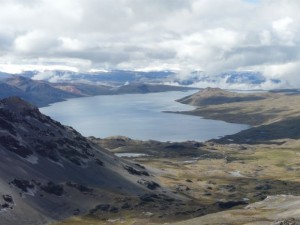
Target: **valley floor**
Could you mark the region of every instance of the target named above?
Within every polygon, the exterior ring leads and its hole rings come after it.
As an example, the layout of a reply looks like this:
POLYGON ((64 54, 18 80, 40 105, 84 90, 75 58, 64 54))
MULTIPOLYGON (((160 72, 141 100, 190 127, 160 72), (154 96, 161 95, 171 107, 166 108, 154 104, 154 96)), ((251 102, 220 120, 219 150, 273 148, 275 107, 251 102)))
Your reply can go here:
POLYGON ((172 192, 185 198, 182 206, 162 208, 145 206, 144 211, 132 211, 126 214, 113 214, 90 218, 73 218, 58 224, 95 224, 159 224, 167 223, 207 225, 224 224, 228 225, 253 224, 257 225, 286 224, 295 225, 300 224, 300 201, 299 197, 300 193, 300 137, 299 114, 300 110, 299 101, 300 95, 271 94, 266 96, 261 100, 247 102, 205 106, 201 106, 190 114, 198 115, 231 122, 248 123, 256 126, 238 134, 203 143, 191 142, 177 143, 150 141, 137 141, 122 137, 115 137, 104 139, 91 139, 97 144, 115 153, 130 153, 147 154, 141 157, 129 159, 144 166, 157 177, 161 185, 169 188, 172 192))
MULTIPOLYGON (((167 187, 175 193, 185 196, 189 201, 185 201, 186 207, 181 208, 181 212, 174 213, 172 208, 160 209, 145 206, 144 211, 126 211, 126 213, 116 214, 116 213, 101 215, 97 218, 74 218, 58 224, 145 224, 172 223, 179 220, 184 220, 220 211, 229 210, 215 215, 200 217, 192 223, 178 223, 182 224, 225 224, 223 219, 228 218, 225 223, 234 225, 257 221, 273 221, 270 216, 277 212, 278 208, 268 208, 268 210, 254 210, 245 212, 241 209, 252 203, 261 201, 271 195, 300 195, 299 185, 300 181, 300 141, 284 140, 285 144, 261 145, 219 144, 210 141, 202 144, 192 142, 180 143, 143 142, 121 137, 106 139, 93 139, 100 145, 107 148, 116 153, 143 153, 149 156, 130 159, 143 165, 157 177, 162 185, 167 187), (230 212, 239 217, 232 219, 230 212), (220 218, 213 220, 216 222, 207 222, 212 220, 207 218, 220 218), (199 205, 198 212, 195 203, 199 205)), ((275 202, 265 202, 264 206, 269 207, 275 202)), ((294 200, 298 205, 300 201, 296 196, 294 200)), ((274 216, 274 221, 280 219, 274 216)))

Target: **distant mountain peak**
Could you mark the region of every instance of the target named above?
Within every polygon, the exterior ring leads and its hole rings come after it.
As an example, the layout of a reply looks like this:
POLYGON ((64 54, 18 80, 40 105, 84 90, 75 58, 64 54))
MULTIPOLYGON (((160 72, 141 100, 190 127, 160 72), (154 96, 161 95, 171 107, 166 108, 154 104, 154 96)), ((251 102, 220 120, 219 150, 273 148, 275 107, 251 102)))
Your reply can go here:
MULTIPOLYGON (((11 96, 0 100, 0 117, 4 117, 2 116, 4 115, 9 117, 5 119, 8 123, 10 118, 15 118, 12 120, 18 120, 23 121, 25 115, 34 118, 44 118, 45 116, 41 114, 38 108, 30 103, 25 101, 21 98, 16 96, 11 96)), ((0 123, 0 127, 1 129, 1 125, 0 123)))
POLYGON ((222 88, 208 87, 206 88, 205 88, 196 93, 197 96, 212 96, 210 95, 214 96, 219 95, 217 96, 223 95, 221 96, 225 95, 227 96, 230 95, 236 95, 235 93, 221 89, 222 88))
POLYGON ((31 82, 33 81, 29 78, 19 75, 14 75, 14 76, 7 78, 6 81, 8 83, 17 85, 18 84, 26 82, 31 82))

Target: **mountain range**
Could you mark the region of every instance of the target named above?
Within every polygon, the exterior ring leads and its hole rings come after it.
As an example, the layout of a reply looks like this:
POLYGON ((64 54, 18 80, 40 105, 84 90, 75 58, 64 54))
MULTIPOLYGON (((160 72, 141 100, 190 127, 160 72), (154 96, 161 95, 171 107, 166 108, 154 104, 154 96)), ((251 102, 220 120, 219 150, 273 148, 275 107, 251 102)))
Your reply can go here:
POLYGON ((142 94, 155 92, 174 91, 182 91, 189 90, 192 88, 185 87, 156 84, 133 83, 120 86, 111 86, 98 84, 76 83, 66 83, 68 82, 60 83, 51 83, 47 81, 41 80, 32 80, 31 78, 20 76, 12 76, 5 79, 0 80, 0 98, 3 98, 11 96, 18 96, 31 103, 40 107, 48 105, 55 102, 63 101, 69 98, 82 97, 98 95, 132 94, 137 93, 142 94))
POLYGON ((142 196, 152 194, 166 196, 171 194, 157 183, 146 168, 138 164, 121 159, 82 136, 72 128, 63 125, 40 113, 38 108, 16 97, 10 97, 0 101, 0 195, 0 224, 11 225, 21 224, 26 225, 45 224, 53 221, 80 214, 92 214, 102 209, 104 204, 107 210, 118 211, 117 207, 110 206, 118 197, 120 208, 125 202, 120 201, 121 197, 136 198, 142 202, 142 196))
MULTIPOLYGON (((94 84, 96 83, 111 86, 120 86, 128 83, 132 83, 173 84, 186 86, 203 87, 211 86, 216 87, 216 86, 229 89, 240 88, 246 89, 273 88, 283 88, 281 87, 289 88, 289 84, 283 80, 279 79, 271 79, 259 72, 255 71, 230 71, 212 75, 207 74, 203 71, 193 71, 184 73, 176 71, 151 71, 147 72, 137 71, 115 70, 109 71, 87 72, 79 72, 54 70, 52 71, 26 71, 18 75, 37 80, 44 80, 53 83, 78 82, 82 83, 82 82, 94 84)), ((6 78, 9 75, 5 74, 6 78)))

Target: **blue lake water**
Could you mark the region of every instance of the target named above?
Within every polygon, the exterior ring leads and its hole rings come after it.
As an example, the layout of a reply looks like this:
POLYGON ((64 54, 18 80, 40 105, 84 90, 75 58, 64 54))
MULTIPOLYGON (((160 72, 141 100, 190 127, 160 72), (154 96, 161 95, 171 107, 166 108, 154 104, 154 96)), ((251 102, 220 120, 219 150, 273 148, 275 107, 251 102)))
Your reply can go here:
POLYGON ((189 140, 204 141, 226 135, 236 133, 250 126, 245 125, 228 123, 221 121, 203 119, 199 117, 187 115, 167 113, 161 111, 185 111, 194 109, 195 107, 175 102, 175 100, 196 92, 192 91, 185 92, 178 91, 174 92, 169 92, 145 94, 132 94, 120 95, 98 96, 70 99, 66 101, 53 104, 51 106, 40 108, 41 112, 66 125, 71 126, 85 136, 93 136, 102 138, 106 137, 119 135, 141 140, 178 141, 185 141, 189 140))

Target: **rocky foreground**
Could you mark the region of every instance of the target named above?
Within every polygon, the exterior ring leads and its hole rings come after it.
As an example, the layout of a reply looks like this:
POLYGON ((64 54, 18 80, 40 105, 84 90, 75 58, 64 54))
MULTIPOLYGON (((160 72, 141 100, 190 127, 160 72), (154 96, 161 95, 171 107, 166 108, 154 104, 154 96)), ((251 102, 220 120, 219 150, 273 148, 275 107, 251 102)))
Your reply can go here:
POLYGON ((263 201, 255 203, 249 205, 243 209, 231 210, 213 214, 207 215, 202 217, 189 220, 182 222, 172 224, 174 225, 187 225, 185 224, 193 225, 224 225, 222 224, 231 225, 293 225, 300 225, 300 196, 282 195, 277 196, 269 196, 263 201))
POLYGON ((63 125, 40 113, 38 108, 16 97, 11 97, 0 101, 0 224, 11 225, 37 225, 52 222, 76 215, 86 215, 95 216, 100 219, 107 213, 116 213, 123 209, 133 210, 135 208, 142 208, 148 202, 158 202, 162 205, 175 205, 183 202, 180 198, 161 186, 144 166, 120 158, 82 136, 72 128, 63 125))
MULTIPOLYGON (((205 207, 210 210, 205 211, 206 215, 196 219, 196 215, 191 213, 187 215, 195 220, 194 224, 219 224, 229 224, 233 225, 242 224, 255 224, 257 217, 262 220, 266 217, 267 224, 274 224, 278 219, 289 220, 293 221, 298 218, 285 213, 279 214, 281 205, 281 199, 278 204, 274 204, 275 201, 269 201, 269 206, 274 208, 267 211, 263 208, 259 208, 255 211, 244 211, 243 209, 256 202, 260 202, 266 199, 274 199, 269 196, 290 196, 283 201, 287 204, 291 199, 291 206, 295 205, 294 211, 298 209, 300 191, 299 187, 300 179, 299 171, 300 167, 300 140, 284 139, 280 140, 280 144, 276 143, 270 144, 221 144, 211 141, 202 143, 192 142, 173 143, 150 141, 138 141, 122 137, 113 137, 104 139, 91 138, 94 142, 107 149, 118 154, 125 155, 129 153, 138 155, 142 153, 146 154, 130 159, 149 168, 156 176, 162 185, 191 199, 196 199, 205 207), (228 219, 228 223, 224 223, 223 217, 228 219), (216 210, 220 213, 215 214, 212 210, 216 210), (281 216, 272 218, 276 214, 281 216)), ((172 220, 183 221, 179 224, 190 224, 190 220, 186 221, 176 215, 172 220)), ((139 224, 138 221, 124 220, 129 224, 139 224)), ((152 224, 151 217, 145 224, 152 224)), ((291 207, 285 210, 290 211, 291 207)))

